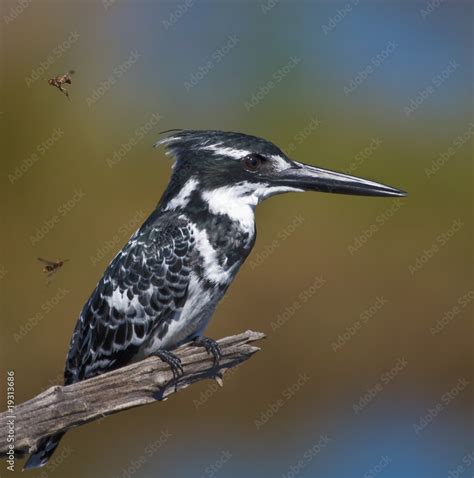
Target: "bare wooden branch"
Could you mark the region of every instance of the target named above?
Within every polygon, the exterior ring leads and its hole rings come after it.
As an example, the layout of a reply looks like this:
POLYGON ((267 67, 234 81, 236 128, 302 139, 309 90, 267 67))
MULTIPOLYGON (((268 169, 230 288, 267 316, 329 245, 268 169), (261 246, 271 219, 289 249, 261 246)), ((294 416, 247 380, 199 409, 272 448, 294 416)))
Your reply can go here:
POLYGON ((247 331, 240 334, 224 338, 218 341, 222 351, 222 357, 218 368, 213 368, 213 358, 201 347, 185 345, 175 351, 176 355, 181 358, 184 372, 175 385, 170 367, 155 356, 94 378, 66 386, 54 386, 26 402, 15 406, 13 413, 6 412, 0 413, 0 455, 5 458, 9 444, 7 440, 10 416, 14 414, 14 449, 17 456, 35 451, 38 443, 42 437, 56 432, 65 431, 111 414, 164 399, 174 392, 185 388, 195 382, 209 378, 217 378, 219 382, 223 374, 229 369, 248 359, 260 349, 250 344, 265 337, 262 332, 247 331))

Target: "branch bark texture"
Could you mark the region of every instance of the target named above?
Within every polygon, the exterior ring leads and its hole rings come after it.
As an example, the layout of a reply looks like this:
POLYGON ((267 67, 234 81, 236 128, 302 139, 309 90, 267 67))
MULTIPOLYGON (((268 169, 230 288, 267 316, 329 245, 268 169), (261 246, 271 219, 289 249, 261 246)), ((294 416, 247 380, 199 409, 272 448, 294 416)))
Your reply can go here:
POLYGON ((240 334, 224 338, 218 341, 222 351, 222 356, 218 368, 213 368, 213 359, 203 348, 190 345, 185 345, 173 352, 181 359, 185 373, 175 383, 171 369, 157 357, 149 357, 144 360, 94 378, 66 386, 54 386, 31 399, 14 407, 14 413, 7 411, 0 414, 0 456, 5 457, 9 448, 8 435, 13 415, 14 449, 17 456, 34 451, 41 437, 54 433, 67 430, 118 412, 164 399, 171 394, 183 389, 198 381, 209 378, 216 378, 220 384, 223 374, 229 369, 248 359, 260 349, 252 343, 265 337, 261 332, 247 331, 240 334))

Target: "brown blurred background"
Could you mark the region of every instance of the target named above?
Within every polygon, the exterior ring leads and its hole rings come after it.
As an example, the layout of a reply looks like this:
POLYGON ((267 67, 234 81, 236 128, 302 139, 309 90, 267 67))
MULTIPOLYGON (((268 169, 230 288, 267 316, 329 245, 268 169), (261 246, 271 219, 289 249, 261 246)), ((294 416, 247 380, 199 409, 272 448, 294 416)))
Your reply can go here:
POLYGON ((28 476, 75 477, 230 476, 419 477, 473 476, 474 470, 473 440, 472 271, 472 57, 472 4, 468 2, 235 2, 27 1, 3 1, 1 16, 2 247, 0 252, 1 302, 1 371, 3 391, 7 370, 14 370, 17 404, 60 381, 69 341, 78 313, 110 260, 155 206, 169 178, 170 163, 162 151, 151 148, 160 131, 174 127, 241 131, 269 138, 298 160, 376 180, 407 190, 409 197, 397 200, 316 194, 286 195, 269 200, 257 210, 258 237, 255 249, 215 314, 207 335, 217 338, 251 328, 268 334, 260 353, 230 376, 221 391, 211 382, 200 383, 162 403, 128 411, 68 433, 50 466, 28 476), (36 258, 70 259, 48 286, 36 258), (71 101, 47 84, 47 79, 71 69, 77 70, 68 89, 71 101))

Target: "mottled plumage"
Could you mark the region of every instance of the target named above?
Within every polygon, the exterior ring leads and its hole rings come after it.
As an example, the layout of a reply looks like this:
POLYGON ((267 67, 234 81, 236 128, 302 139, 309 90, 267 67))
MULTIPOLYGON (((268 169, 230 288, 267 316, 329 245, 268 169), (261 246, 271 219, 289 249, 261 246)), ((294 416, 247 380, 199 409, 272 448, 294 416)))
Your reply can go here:
MULTIPOLYGON (((65 370, 65 385, 77 382, 117 368, 155 353, 172 365, 177 361, 169 351, 188 341, 195 340, 219 358, 218 349, 213 340, 201 337, 215 309, 253 247, 256 233, 254 212, 258 203, 272 195, 292 191, 315 190, 358 194, 391 196, 402 195, 400 191, 383 185, 298 163, 290 159, 277 147, 264 139, 242 134, 217 131, 178 131, 159 141, 175 159, 172 178, 156 209, 112 261, 81 312, 72 337, 65 370)), ((36 453, 31 456, 25 467, 30 468, 45 465, 63 434, 59 433, 42 440, 36 453)))
POLYGON ((150 346, 151 337, 163 338, 172 321, 177 320, 187 298, 191 272, 193 265, 196 261, 195 242, 189 223, 174 213, 169 213, 158 221, 149 220, 134 236, 112 262, 86 304, 82 312, 73 335, 66 365, 65 382, 70 383, 90 377, 130 362, 139 350, 150 346))

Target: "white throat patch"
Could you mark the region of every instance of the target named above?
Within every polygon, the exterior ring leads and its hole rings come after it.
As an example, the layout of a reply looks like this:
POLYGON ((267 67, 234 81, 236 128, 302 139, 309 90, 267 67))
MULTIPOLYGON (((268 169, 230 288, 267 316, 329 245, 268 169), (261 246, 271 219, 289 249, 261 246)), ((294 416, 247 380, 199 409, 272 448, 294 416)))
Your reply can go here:
POLYGON ((251 232, 255 229, 255 218, 254 214, 256 205, 264 199, 273 195, 286 192, 301 192, 301 189, 282 186, 269 187, 268 185, 260 183, 252 183, 246 181, 232 186, 225 186, 202 192, 202 198, 207 202, 210 212, 214 214, 223 214, 228 216, 231 220, 236 221, 241 225, 242 229, 251 232))
POLYGON ((222 214, 227 215, 230 219, 239 223, 244 230, 253 231, 255 222, 254 213, 255 207, 258 203, 258 197, 255 193, 255 187, 250 183, 245 182, 241 184, 233 186, 225 186, 201 192, 203 200, 207 202, 210 212, 214 214, 222 214))

